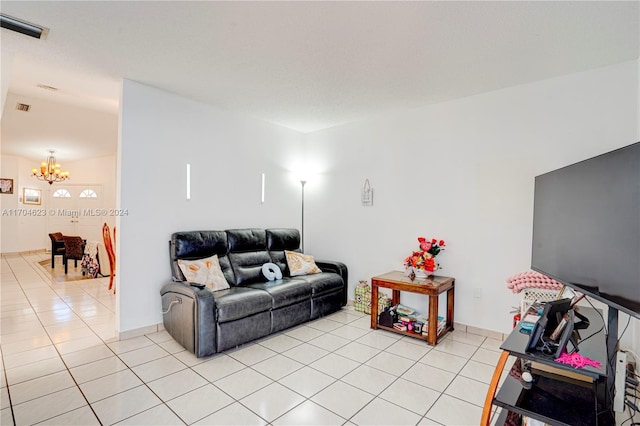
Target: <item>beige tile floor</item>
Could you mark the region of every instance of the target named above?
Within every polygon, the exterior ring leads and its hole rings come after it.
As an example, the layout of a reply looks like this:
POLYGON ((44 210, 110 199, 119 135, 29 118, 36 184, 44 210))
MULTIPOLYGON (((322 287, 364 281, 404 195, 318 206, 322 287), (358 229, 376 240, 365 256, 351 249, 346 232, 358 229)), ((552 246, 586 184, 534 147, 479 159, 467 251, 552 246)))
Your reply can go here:
POLYGON ((1 275, 1 424, 90 425, 94 424, 161 425, 197 424, 202 425, 478 425, 483 402, 499 351, 500 341, 456 330, 434 349, 419 340, 369 328, 369 318, 348 308, 318 320, 208 358, 198 359, 186 351, 164 331, 122 341, 115 341, 114 320, 115 298, 107 289, 108 279, 56 282, 37 262, 48 257, 43 254, 2 256, 1 275))

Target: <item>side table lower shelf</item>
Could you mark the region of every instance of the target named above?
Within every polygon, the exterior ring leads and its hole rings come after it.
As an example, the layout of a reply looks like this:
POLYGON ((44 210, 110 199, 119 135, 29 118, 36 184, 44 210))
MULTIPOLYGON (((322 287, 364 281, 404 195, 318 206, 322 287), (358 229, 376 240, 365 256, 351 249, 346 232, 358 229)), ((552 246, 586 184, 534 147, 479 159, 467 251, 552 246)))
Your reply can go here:
MULTIPOLYGON (((424 335, 415 333, 414 332, 404 331, 398 330, 392 327, 388 327, 377 323, 376 328, 381 329, 408 336, 415 338, 424 340, 429 342, 429 334, 424 335)), ((453 326, 446 326, 437 334, 436 341, 439 341, 442 336, 449 332, 453 330, 453 326)))

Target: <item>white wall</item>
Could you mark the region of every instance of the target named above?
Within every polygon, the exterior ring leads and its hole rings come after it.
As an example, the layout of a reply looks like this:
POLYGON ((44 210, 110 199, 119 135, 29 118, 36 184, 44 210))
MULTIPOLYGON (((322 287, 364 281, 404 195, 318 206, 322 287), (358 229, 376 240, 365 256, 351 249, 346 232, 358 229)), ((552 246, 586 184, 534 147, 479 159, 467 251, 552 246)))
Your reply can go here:
POLYGON ((0 194, 0 204, 2 215, 0 219, 2 232, 0 242, 0 251, 4 253, 17 252, 41 249, 46 248, 45 239, 49 240, 46 230, 46 204, 43 199, 43 205, 25 205, 22 201, 24 188, 41 189, 44 197, 48 184, 31 177, 31 170, 34 166, 33 162, 21 157, 13 156, 2 156, 0 169, 3 178, 9 178, 14 180, 14 194, 0 194))
MULTIPOLYGON (((99 157, 86 159, 74 162, 70 162, 63 164, 64 168, 72 173, 69 183, 76 185, 100 185, 103 191, 102 196, 103 196, 102 207, 108 211, 116 207, 116 154, 99 157)), ((116 224, 115 216, 108 215, 100 219, 100 228, 105 221, 112 227, 116 224)), ((101 229, 96 235, 102 236, 101 229)))
MULTIPOLYGON (((119 225, 119 331, 124 332, 161 322, 159 290, 169 277, 167 242, 172 232, 182 230, 280 226, 299 227, 300 186, 290 171, 303 165, 312 173, 306 187, 306 251, 320 258, 342 260, 350 267, 350 294, 357 281, 400 266, 403 258, 416 247, 416 236, 444 238, 449 245, 440 257, 444 274, 456 277, 456 321, 502 332, 511 330, 510 307, 518 304, 520 295, 511 295, 504 282, 509 275, 529 269, 534 176, 639 140, 638 61, 497 91, 305 135, 252 119, 242 117, 134 82, 124 81, 122 108, 119 207, 130 210, 119 225), (367 177, 374 188, 374 207, 360 207, 360 190, 367 177), (192 164, 192 200, 185 200, 185 163, 192 164), (267 172, 267 203, 259 204, 261 172, 267 172), (150 176, 147 171, 150 164, 167 172, 150 176)), ((406 298, 408 304, 419 305, 426 302, 419 296, 406 298)))
POLYGON ((69 170, 72 174, 68 182, 73 184, 102 185, 103 189, 104 205, 105 208, 114 208, 116 197, 116 154, 86 159, 74 162, 68 162, 63 165, 65 170, 69 170))
POLYGON ((0 61, 0 116, 2 116, 8 92, 10 78, 12 65, 13 61, 13 53, 8 53, 3 55, 0 61))
MULTIPOLYGON (((0 162, 0 177, 14 180, 13 194, 0 194, 0 207, 2 214, 0 219, 1 227, 0 251, 3 253, 25 251, 44 248, 43 237, 46 237, 46 217, 29 215, 32 210, 39 210, 43 206, 26 205, 22 203, 23 189, 28 188, 40 189, 45 191, 46 187, 44 182, 29 179, 32 165, 25 159, 20 157, 3 155, 0 162)), ((34 212, 35 215, 41 212, 34 212)))
MULTIPOLYGON (((510 307, 518 304, 520 296, 513 296, 506 288, 505 279, 512 274, 529 269, 531 252, 533 192, 534 176, 638 141, 638 63, 634 61, 609 67, 506 89, 363 122, 349 124, 308 135, 307 161, 318 172, 308 185, 306 250, 320 257, 328 257, 344 261, 349 266, 351 298, 355 283, 391 269, 401 268, 402 259, 417 247, 416 236, 445 239, 449 246, 439 257, 444 268, 441 274, 456 277, 455 318, 457 322, 497 331, 509 331, 511 323, 510 307), (360 207, 360 190, 367 177, 374 189, 374 206, 360 207), (479 290, 481 298, 473 298, 479 290)), ((427 305, 420 295, 404 299, 415 307, 427 305)))
POLYGON ((294 181, 289 166, 301 162, 303 137, 300 133, 261 121, 236 115, 125 79, 122 98, 119 172, 121 183, 118 207, 128 209, 129 215, 120 219, 118 226, 118 270, 116 274, 119 298, 118 331, 125 332, 162 322, 160 292, 162 285, 170 280, 168 241, 173 232, 202 229, 209 230, 252 227, 300 227, 300 183, 294 181), (186 163, 191 163, 191 200, 186 200, 186 163), (266 203, 260 203, 261 175, 266 172, 266 203))
MULTIPOLYGON (((2 235, 0 241, 0 249, 2 253, 18 252, 50 248, 47 225, 49 210, 47 204, 46 192, 62 187, 63 183, 57 183, 50 185, 31 176, 32 168, 38 166, 38 162, 21 157, 2 155, 0 173, 1 177, 14 179, 14 194, 0 194, 1 225, 2 235), (22 203, 23 188, 33 188, 42 190, 42 205, 26 205, 22 203)), ((69 183, 78 184, 99 184, 103 186, 104 206, 107 208, 115 206, 115 155, 72 162, 62 163, 64 169, 69 170, 71 175, 69 183)), ((107 220, 113 223, 112 217, 107 220)))

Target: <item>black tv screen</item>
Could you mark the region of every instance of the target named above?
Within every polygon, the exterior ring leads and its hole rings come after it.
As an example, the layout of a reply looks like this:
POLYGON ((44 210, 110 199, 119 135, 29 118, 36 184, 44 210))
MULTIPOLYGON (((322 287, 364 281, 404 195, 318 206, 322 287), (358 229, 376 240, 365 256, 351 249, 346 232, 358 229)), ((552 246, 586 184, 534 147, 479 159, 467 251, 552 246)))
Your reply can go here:
POLYGON ((633 144, 599 156, 535 177, 532 261, 532 269, 557 280, 576 290, 640 319, 640 142, 633 144))

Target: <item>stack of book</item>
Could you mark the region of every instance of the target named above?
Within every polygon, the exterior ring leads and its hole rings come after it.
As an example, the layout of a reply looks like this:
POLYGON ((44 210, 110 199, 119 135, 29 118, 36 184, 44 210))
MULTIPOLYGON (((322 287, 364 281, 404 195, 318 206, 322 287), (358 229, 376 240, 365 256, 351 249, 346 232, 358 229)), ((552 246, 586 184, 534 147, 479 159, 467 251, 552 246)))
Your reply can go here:
MULTIPOLYGON (((446 322, 443 316, 438 316, 437 331, 438 336, 444 329, 446 325, 446 322)), ((428 335, 428 319, 426 319, 425 324, 423 328, 422 333, 423 337, 428 335)))
POLYGON ((402 321, 395 323, 394 324, 393 328, 400 331, 406 331, 408 330, 408 326, 407 323, 401 322, 402 321))
MULTIPOLYGON (((412 332, 424 336, 428 336, 428 324, 429 322, 428 315, 418 312, 414 309, 404 305, 399 304, 395 308, 397 315, 397 322, 395 322, 393 326, 395 330, 412 332)), ((440 334, 444 329, 446 325, 445 317, 438 316, 438 321, 437 334, 440 334)))
POLYGON ((394 324, 394 328, 401 331, 414 331, 415 329, 416 318, 415 317, 415 310, 405 305, 400 304, 396 306, 396 311, 398 315, 398 321, 394 324))

